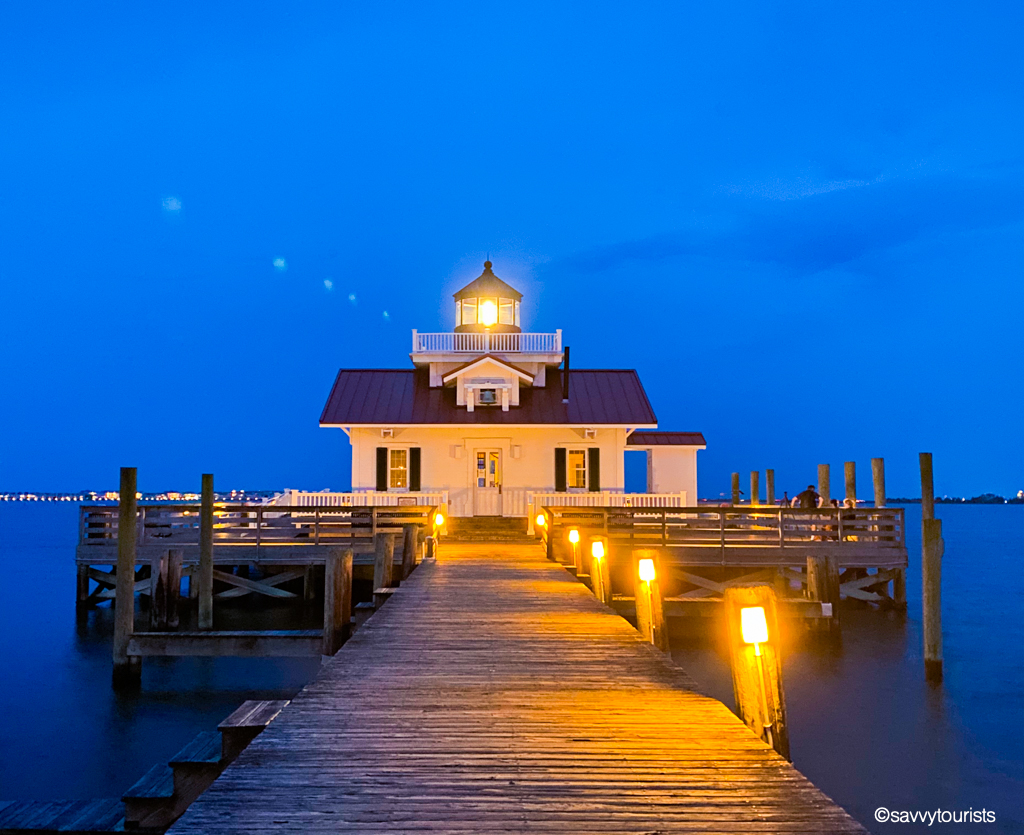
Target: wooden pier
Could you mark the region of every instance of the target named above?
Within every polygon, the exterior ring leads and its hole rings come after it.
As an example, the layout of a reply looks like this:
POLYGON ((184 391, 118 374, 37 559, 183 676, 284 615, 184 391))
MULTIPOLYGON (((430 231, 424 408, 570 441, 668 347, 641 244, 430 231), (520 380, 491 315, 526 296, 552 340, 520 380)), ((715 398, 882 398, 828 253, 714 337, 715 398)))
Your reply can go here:
MULTIPOLYGON (((568 533, 576 529, 582 542, 597 534, 605 539, 611 551, 627 554, 636 549, 651 549, 659 554, 662 567, 667 570, 665 606, 667 615, 715 615, 727 587, 746 582, 770 582, 779 588, 783 614, 814 618, 839 616, 833 606, 843 597, 898 609, 906 608, 905 573, 908 561, 903 508, 876 507, 803 509, 750 505, 690 508, 601 508, 549 506, 540 509, 547 522, 541 529, 549 558, 568 564, 574 562, 568 533), (827 573, 833 587, 823 592, 816 580, 827 573)), ((632 591, 632 581, 616 583, 632 591)))
POLYGON ((323 670, 185 813, 173 833, 390 832, 672 832, 859 833, 865 830, 755 735, 723 704, 699 693, 691 680, 662 653, 534 545, 444 544, 436 560, 423 563, 325 666, 323 670))

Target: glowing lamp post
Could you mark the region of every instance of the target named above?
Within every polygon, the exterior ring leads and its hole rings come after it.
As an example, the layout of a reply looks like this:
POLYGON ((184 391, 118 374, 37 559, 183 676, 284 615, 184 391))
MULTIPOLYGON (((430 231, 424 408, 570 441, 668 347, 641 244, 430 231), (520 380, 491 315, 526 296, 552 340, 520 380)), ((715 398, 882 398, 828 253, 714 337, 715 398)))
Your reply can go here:
POLYGON ((790 755, 780 655, 778 649, 778 624, 776 608, 776 593, 772 585, 761 583, 725 588, 724 603, 730 635, 730 658, 737 714, 756 734, 787 760, 790 755))
POLYGON ((645 638, 663 651, 669 651, 667 626, 664 615, 662 596, 658 580, 655 560, 649 557, 639 558, 643 551, 634 552, 634 596, 636 612, 637 629, 645 638))
POLYGON ((434 518, 434 525, 437 529, 443 527, 445 520, 445 516, 441 513, 437 513, 434 518))
POLYGON ((580 539, 580 535, 578 530, 574 528, 568 532, 568 539, 571 545, 574 565, 576 569, 577 577, 583 573, 583 568, 582 557, 579 546, 580 539))
POLYGON ((741 632, 744 643, 754 645, 755 656, 761 656, 760 644, 768 642, 768 630, 764 608, 759 606, 757 607, 745 607, 741 609, 741 632))
POLYGON ((606 540, 600 536, 590 538, 590 575, 591 587, 596 597, 606 605, 611 605, 612 599, 609 559, 607 559, 607 549, 606 540))
POLYGON ((649 584, 656 579, 656 574, 653 559, 640 559, 638 566, 638 572, 640 580, 649 584))

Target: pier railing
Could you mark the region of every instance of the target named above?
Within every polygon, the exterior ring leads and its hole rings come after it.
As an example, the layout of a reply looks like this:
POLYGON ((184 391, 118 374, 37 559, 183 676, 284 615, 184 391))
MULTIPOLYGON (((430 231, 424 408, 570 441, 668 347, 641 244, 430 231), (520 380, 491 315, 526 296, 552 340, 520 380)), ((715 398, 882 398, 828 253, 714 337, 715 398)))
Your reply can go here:
MULTIPOLYGON (((367 550, 372 548, 374 534, 382 532, 400 533, 404 525, 415 524, 430 527, 436 505, 342 508, 299 506, 236 505, 217 503, 214 509, 214 543, 217 548, 251 548, 257 559, 261 549, 285 549, 289 547, 339 545, 367 550)), ((185 548, 187 561, 190 546, 198 549, 200 529, 200 503, 183 504, 139 504, 137 519, 137 548, 185 548)), ((116 551, 118 531, 118 507, 83 505, 80 509, 78 560, 88 561, 90 553, 105 557, 107 551, 116 551)))
POLYGON ((802 509, 765 507, 639 508, 620 507, 588 508, 548 504, 543 506, 552 540, 560 544, 570 528, 607 537, 611 543, 634 548, 666 548, 669 557, 692 564, 755 565, 763 562, 800 564, 809 556, 834 553, 842 563, 848 559, 863 565, 866 558, 873 565, 907 565, 903 508, 802 509))
POLYGON ((294 507, 393 507, 416 506, 448 506, 448 491, 406 492, 402 493, 377 491, 335 492, 327 491, 313 492, 294 490, 286 490, 263 503, 265 507, 287 506, 294 507))
POLYGON ((412 330, 412 353, 544 353, 548 354, 561 353, 562 347, 561 330, 551 333, 423 333, 412 330))

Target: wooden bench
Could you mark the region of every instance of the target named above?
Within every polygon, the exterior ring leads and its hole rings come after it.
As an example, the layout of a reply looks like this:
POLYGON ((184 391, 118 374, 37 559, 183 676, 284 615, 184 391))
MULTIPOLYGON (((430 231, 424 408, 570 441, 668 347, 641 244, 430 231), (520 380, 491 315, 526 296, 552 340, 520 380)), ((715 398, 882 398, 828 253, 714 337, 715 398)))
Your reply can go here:
POLYGON ((289 704, 289 700, 271 700, 265 701, 247 700, 218 726, 221 736, 221 757, 226 762, 232 762, 249 743, 273 721, 283 708, 289 704))

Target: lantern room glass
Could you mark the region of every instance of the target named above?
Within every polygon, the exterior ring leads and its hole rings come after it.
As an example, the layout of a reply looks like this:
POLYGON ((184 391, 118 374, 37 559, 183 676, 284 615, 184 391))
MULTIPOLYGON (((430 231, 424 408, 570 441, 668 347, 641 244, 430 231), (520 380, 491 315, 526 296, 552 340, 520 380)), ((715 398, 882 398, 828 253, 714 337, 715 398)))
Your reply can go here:
POLYGON ((462 325, 475 325, 477 322, 477 300, 475 299, 464 299, 462 302, 462 325))

